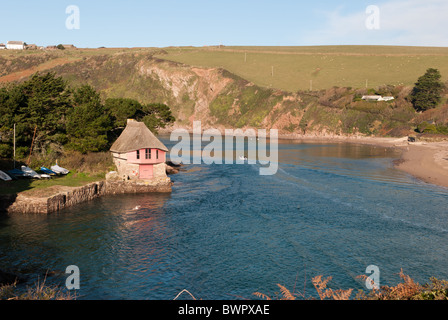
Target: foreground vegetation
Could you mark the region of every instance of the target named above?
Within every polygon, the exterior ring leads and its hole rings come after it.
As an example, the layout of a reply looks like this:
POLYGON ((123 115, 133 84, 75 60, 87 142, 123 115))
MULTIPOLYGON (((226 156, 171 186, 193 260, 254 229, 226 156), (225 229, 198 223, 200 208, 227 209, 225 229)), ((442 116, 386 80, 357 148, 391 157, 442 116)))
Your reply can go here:
MULTIPOLYGON (((448 300, 448 281, 431 278, 430 282, 422 285, 416 282, 408 275, 404 274, 402 269, 399 274, 402 281, 395 286, 382 286, 378 289, 373 289, 366 293, 360 289, 357 294, 353 297, 353 289, 344 290, 340 289, 334 290, 329 287, 329 283, 332 279, 332 277, 323 278, 322 276, 317 276, 311 279, 316 290, 320 300, 448 300)), ((275 299, 286 300, 313 299, 307 297, 305 293, 295 292, 295 287, 292 292, 284 286, 278 284, 280 292, 276 294, 275 299)), ((263 293, 255 292, 254 295, 263 299, 272 300, 271 297, 263 293)), ((366 280, 366 276, 360 276, 363 280, 366 280)))
MULTIPOLYGON (((360 289, 357 294, 353 295, 353 289, 344 290, 340 289, 335 290, 328 287, 332 277, 323 278, 322 276, 317 276, 311 279, 320 300, 354 300, 358 301, 363 300, 448 300, 448 281, 431 278, 429 282, 422 285, 416 282, 401 270, 399 276, 402 281, 395 286, 383 286, 378 289, 374 289, 366 293, 360 289)), ((60 287, 46 285, 46 278, 41 282, 39 281, 32 286, 27 286, 25 293, 18 293, 17 286, 17 282, 0 285, 0 300, 72 300, 76 299, 76 295, 69 292, 60 287)), ((273 300, 315 300, 316 298, 309 296, 304 292, 296 292, 296 287, 292 291, 282 285, 278 284, 279 291, 273 296, 258 292, 253 293, 258 299, 273 300)), ((185 294, 197 301, 197 298, 187 290, 183 290, 173 299, 175 300, 185 294)))

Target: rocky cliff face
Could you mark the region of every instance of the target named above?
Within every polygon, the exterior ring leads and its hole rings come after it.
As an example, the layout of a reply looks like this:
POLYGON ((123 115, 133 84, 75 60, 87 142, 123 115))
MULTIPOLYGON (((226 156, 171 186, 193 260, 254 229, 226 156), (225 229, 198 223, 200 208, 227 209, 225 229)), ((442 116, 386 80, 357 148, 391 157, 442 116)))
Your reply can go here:
MULTIPOLYGON (((169 130, 180 128, 192 129, 193 121, 201 120, 203 129, 212 128, 230 128, 278 129, 281 135, 350 135, 357 134, 394 135, 400 136, 408 134, 410 130, 409 122, 414 115, 412 108, 404 97, 391 103, 367 103, 359 100, 365 90, 354 90, 346 88, 335 88, 319 92, 303 92, 293 93, 258 86, 223 69, 209 68, 201 68, 155 58, 150 54, 135 55, 131 54, 118 54, 107 56, 94 56, 78 61, 53 68, 56 73, 65 77, 73 84, 88 82, 102 93, 103 97, 123 97, 136 99, 144 103, 164 103, 170 106, 177 121, 169 130)), ((404 88, 391 88, 397 97, 404 88)))

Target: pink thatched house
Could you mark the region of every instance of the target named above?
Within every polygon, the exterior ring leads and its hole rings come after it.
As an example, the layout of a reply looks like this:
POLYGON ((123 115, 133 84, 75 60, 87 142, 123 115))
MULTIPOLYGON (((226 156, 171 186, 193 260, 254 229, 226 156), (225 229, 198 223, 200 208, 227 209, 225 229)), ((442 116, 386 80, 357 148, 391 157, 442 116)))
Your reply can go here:
POLYGON ((167 147, 151 132, 143 122, 138 122, 134 120, 128 120, 127 126, 119 137, 112 146, 110 150, 112 154, 114 162, 117 168, 118 175, 126 180, 149 180, 155 178, 166 178, 166 154, 168 151, 167 147))

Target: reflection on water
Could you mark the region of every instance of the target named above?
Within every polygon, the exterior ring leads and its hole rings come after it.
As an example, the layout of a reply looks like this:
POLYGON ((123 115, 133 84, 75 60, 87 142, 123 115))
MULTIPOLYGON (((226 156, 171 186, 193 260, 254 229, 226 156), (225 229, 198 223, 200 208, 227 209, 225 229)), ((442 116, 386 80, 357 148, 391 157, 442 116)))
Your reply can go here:
POLYGON ((189 165, 180 174, 172 176, 174 183, 172 194, 125 195, 101 198, 47 217, 35 215, 26 216, 16 215, 0 220, 0 268, 21 271, 34 277, 49 270, 56 271, 49 280, 64 283, 64 270, 69 265, 78 265, 81 273, 80 299, 172 299, 185 288, 201 299, 219 299, 254 298, 253 291, 275 292, 277 282, 292 288, 297 278, 302 284, 307 278, 306 293, 316 293, 309 279, 315 275, 333 276, 332 287, 362 289, 362 284, 356 277, 364 272, 367 265, 376 264, 381 270, 381 284, 395 284, 400 281, 397 275, 401 268, 421 283, 433 276, 448 279, 446 243, 448 236, 447 190, 423 183, 393 168, 392 160, 398 156, 393 150, 368 146, 341 144, 296 144, 289 141, 279 145, 279 170, 275 176, 259 176, 259 165, 189 165))

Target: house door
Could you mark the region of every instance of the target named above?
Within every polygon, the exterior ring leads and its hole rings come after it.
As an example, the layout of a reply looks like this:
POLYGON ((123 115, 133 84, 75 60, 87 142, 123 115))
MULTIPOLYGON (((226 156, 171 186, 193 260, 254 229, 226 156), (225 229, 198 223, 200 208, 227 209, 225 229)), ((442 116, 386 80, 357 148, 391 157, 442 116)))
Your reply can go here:
POLYGON ((140 165, 139 176, 140 179, 149 179, 153 178, 153 165, 140 165))

